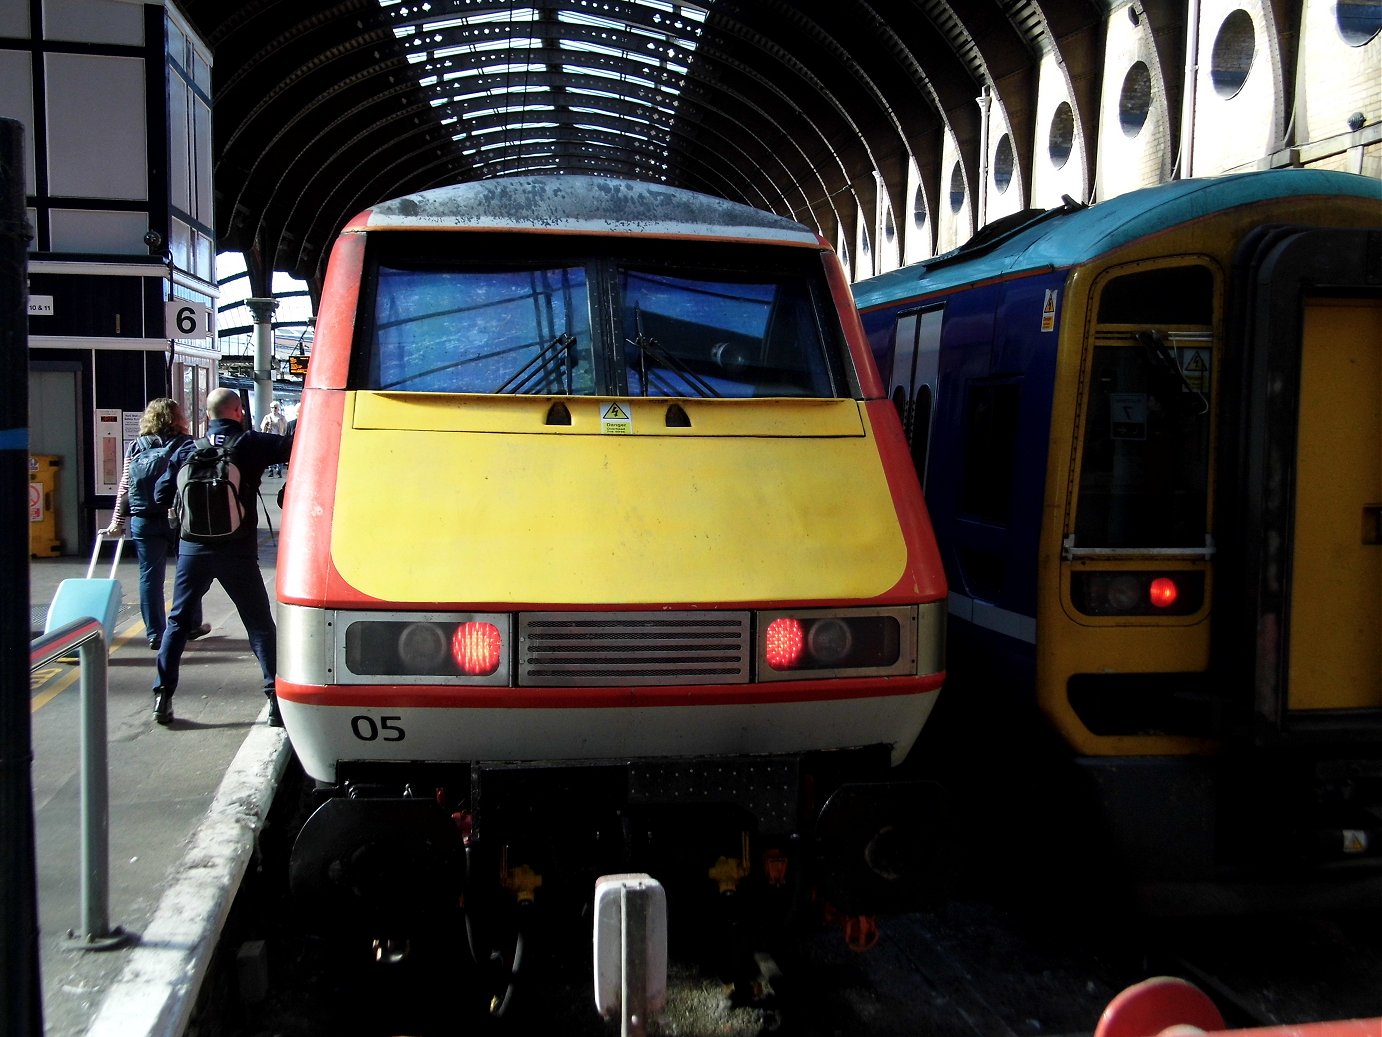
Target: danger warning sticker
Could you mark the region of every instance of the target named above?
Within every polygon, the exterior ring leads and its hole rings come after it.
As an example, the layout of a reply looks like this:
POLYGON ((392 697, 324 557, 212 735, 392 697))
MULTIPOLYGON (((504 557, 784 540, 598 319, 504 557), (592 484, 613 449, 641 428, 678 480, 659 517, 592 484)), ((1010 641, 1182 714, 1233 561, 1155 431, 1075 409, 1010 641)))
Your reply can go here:
POLYGON ((633 434, 633 421, 631 408, 627 402, 612 401, 602 405, 600 412, 601 434, 629 435, 633 434))

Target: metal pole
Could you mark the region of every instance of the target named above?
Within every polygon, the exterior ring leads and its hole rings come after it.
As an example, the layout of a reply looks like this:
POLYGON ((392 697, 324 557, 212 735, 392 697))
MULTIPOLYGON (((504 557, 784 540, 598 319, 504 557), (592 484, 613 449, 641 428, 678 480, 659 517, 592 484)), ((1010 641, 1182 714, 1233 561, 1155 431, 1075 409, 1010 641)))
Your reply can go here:
POLYGON ((68 935, 77 949, 104 950, 126 945, 134 935, 109 924, 109 848, 107 699, 108 695, 108 650, 102 622, 87 616, 70 621, 30 642, 30 672, 76 650, 80 668, 80 840, 82 933, 69 928, 68 935))
POLYGON ((81 837, 82 885, 81 896, 84 933, 88 942, 109 938, 109 850, 107 684, 108 650, 102 635, 84 643, 79 650, 81 714, 81 796, 82 826, 81 837))
POLYGON ((0 597, 0 768, 0 829, 5 841, 0 853, 0 1035, 7 1037, 41 1037, 43 1028, 32 791, 32 759, 29 678, 23 667, 21 646, 29 640, 29 606, 27 492, 29 443, 28 424, 27 243, 31 236, 26 219, 23 156, 23 126, 16 120, 0 118, 0 585, 10 589, 0 597))
POLYGON ((251 416, 250 429, 258 428, 269 411, 273 393, 272 376, 272 366, 274 362, 274 339, 271 319, 279 303, 275 298, 252 297, 246 300, 254 322, 254 338, 255 352, 253 377, 255 393, 254 398, 254 412, 251 416))

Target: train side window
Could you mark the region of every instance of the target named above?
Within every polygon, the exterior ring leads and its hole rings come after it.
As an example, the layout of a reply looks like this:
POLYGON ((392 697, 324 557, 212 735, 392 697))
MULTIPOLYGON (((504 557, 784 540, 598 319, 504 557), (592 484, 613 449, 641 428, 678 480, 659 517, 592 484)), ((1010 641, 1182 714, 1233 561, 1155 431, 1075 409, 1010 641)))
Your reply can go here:
POLYGON ((973 518, 999 525, 1007 525, 1011 502, 1020 395, 1020 383, 1009 381, 1000 383, 978 383, 970 385, 967 404, 964 469, 960 495, 960 509, 973 518))
POLYGON ((913 409, 912 424, 909 442, 913 463, 919 477, 924 482, 931 418, 933 406, 932 391, 929 385, 923 384, 918 387, 913 409))

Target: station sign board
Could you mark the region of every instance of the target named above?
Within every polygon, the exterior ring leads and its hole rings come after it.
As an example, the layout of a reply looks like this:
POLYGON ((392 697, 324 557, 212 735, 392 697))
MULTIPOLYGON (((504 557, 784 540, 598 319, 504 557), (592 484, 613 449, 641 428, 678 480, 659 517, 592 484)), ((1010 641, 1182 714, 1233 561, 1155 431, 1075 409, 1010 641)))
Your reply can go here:
POLYGON ((171 299, 165 303, 165 317, 167 330, 169 337, 186 339, 203 338, 211 338, 213 333, 211 308, 203 304, 182 299, 171 299))

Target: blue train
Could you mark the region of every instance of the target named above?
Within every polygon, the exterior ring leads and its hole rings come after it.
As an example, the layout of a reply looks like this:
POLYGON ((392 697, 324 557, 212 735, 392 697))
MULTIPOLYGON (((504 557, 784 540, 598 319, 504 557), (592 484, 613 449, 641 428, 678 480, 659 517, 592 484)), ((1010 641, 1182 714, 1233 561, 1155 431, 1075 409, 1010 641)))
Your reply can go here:
POLYGON ((1382 835, 1382 181, 1323 170, 1276 170, 1170 183, 1094 204, 1025 211, 990 225, 958 250, 854 285, 869 344, 903 425, 941 548, 949 587, 949 685, 932 723, 1008 801, 990 814, 994 844, 1006 844, 1003 818, 1030 806, 1052 818, 1079 796, 1091 812, 1063 826, 1098 841, 1154 906, 1189 907, 1191 890, 1263 891, 1306 884, 1328 899, 1349 899, 1362 882, 1376 895, 1382 835), (1025 770, 1034 759, 1062 760, 1063 790, 1044 798, 1025 770))

